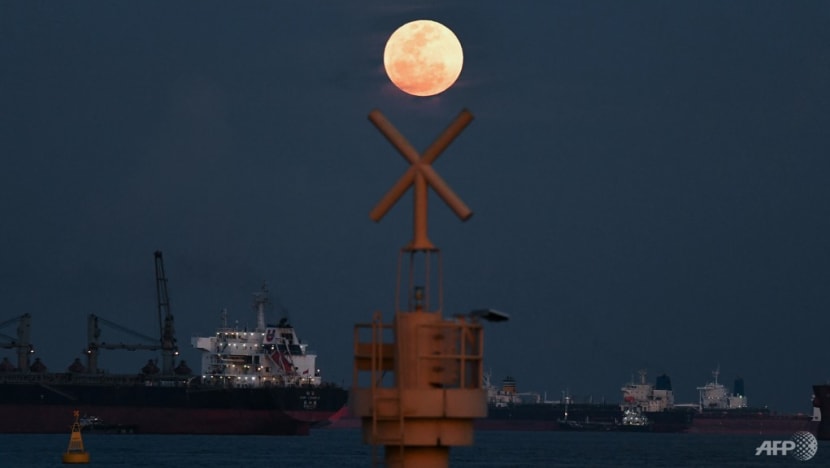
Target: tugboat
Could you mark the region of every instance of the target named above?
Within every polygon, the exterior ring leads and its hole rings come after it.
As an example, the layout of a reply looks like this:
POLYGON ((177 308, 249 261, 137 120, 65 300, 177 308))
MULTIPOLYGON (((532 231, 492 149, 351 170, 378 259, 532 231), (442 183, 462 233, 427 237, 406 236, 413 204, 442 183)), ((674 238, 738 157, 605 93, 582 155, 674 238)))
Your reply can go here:
POLYGON ((75 419, 72 426, 70 440, 67 451, 63 453, 62 458, 63 464, 88 464, 90 460, 90 455, 84 448, 81 433, 81 427, 79 421, 79 411, 75 409, 74 414, 75 419))
POLYGON ((84 415, 80 419, 81 432, 92 433, 121 434, 132 434, 137 431, 137 427, 134 425, 112 424, 107 423, 97 416, 91 416, 84 415))
POLYGON ((566 408, 564 417, 558 421, 560 429, 570 431, 613 431, 636 432, 649 432, 653 430, 653 424, 638 408, 630 407, 623 409, 622 416, 622 420, 617 419, 611 420, 591 421, 587 416, 584 421, 568 420, 567 401, 566 402, 566 408))

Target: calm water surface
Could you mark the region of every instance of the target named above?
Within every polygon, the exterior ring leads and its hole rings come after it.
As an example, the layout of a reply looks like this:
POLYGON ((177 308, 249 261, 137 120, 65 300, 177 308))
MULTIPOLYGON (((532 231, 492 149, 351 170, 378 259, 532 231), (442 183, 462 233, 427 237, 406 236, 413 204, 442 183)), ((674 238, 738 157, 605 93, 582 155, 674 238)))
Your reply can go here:
MULTIPOLYGON (((458 447, 451 450, 451 466, 466 467, 616 467, 620 466, 659 467, 802 467, 817 466, 830 467, 830 442, 820 442, 818 453, 812 460, 801 462, 789 456, 755 456, 755 449, 765 438, 760 436, 622 433, 513 432, 482 431, 476 433, 476 444, 471 447, 458 447)), ((84 443, 91 456, 90 466, 107 467, 174 467, 178 468, 231 467, 366 467, 371 465, 371 448, 362 444, 359 430, 319 430, 306 437, 106 435, 92 434, 84 435, 84 443)), ((68 445, 69 433, 44 435, 0 435, 0 468, 62 467, 60 456, 68 445)))

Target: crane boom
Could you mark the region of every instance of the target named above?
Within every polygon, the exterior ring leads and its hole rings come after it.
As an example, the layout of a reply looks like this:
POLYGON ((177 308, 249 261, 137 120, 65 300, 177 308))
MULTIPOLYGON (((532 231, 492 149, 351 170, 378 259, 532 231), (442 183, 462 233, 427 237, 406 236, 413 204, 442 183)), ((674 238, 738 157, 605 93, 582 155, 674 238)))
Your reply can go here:
POLYGON ((167 280, 164 270, 162 252, 157 250, 154 254, 155 258, 155 267, 159 329, 159 336, 155 339, 93 314, 89 314, 88 325, 88 346, 86 350, 88 365, 88 371, 92 373, 97 372, 97 357, 99 349, 154 350, 161 350, 162 358, 162 375, 174 374, 175 358, 178 354, 176 342, 173 317, 170 311, 167 287, 167 280), (133 336, 148 343, 137 344, 125 343, 107 343, 99 341, 100 333, 99 323, 133 336))
POLYGON ((90 317, 96 319, 97 321, 110 327, 149 342, 154 342, 158 344, 159 340, 148 336, 120 325, 102 317, 91 314, 90 317))
POLYGON ((163 255, 161 251, 156 251, 154 255, 155 257, 155 264, 157 291, 158 314, 160 329, 160 337, 162 357, 162 373, 166 375, 172 374, 175 364, 174 360, 178 353, 175 335, 174 323, 174 319, 170 309, 169 299, 167 287, 167 280, 164 269, 163 255))
POLYGON ((155 262, 157 297, 158 318, 159 326, 159 335, 161 338, 164 334, 164 320, 169 316, 171 316, 169 304, 169 298, 167 288, 167 280, 164 269, 163 256, 161 251, 154 252, 155 262))
POLYGON ((0 333, 0 336, 10 340, 9 342, 0 342, 0 348, 5 348, 7 349, 16 348, 18 356, 18 368, 23 372, 29 371, 29 355, 35 352, 30 340, 31 315, 28 313, 25 314, 0 322, 0 328, 4 327, 12 323, 18 322, 16 338, 0 333))
POLYGON ((100 343, 98 346, 99 349, 109 349, 107 350, 123 349, 132 351, 137 350, 158 350, 161 348, 160 345, 153 345, 133 344, 117 343, 119 344, 100 343))

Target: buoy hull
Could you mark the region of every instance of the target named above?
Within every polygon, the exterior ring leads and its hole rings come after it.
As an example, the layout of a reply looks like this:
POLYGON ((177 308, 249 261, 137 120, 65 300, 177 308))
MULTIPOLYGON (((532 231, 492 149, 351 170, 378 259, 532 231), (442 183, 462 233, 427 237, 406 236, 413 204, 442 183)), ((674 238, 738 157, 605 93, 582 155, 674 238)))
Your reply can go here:
POLYGON ((64 464, 87 464, 90 460, 90 456, 88 452, 67 452, 62 455, 62 460, 64 464))

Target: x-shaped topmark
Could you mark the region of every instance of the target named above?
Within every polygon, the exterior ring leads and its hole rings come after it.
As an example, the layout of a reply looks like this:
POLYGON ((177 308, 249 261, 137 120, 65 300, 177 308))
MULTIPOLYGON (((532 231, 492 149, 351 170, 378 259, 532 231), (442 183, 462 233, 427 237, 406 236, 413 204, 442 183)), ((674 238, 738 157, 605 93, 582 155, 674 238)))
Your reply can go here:
POLYGON ((412 146, 378 110, 371 111, 368 118, 410 164, 409 168, 386 194, 370 213, 370 218, 377 223, 400 198, 410 186, 414 186, 414 208, 413 241, 405 248, 410 251, 423 250, 437 250, 429 240, 427 234, 427 189, 430 185, 440 197, 455 213, 464 222, 474 214, 434 170, 431 165, 456 137, 473 119, 473 115, 465 109, 456 118, 432 144, 420 155, 412 146))

